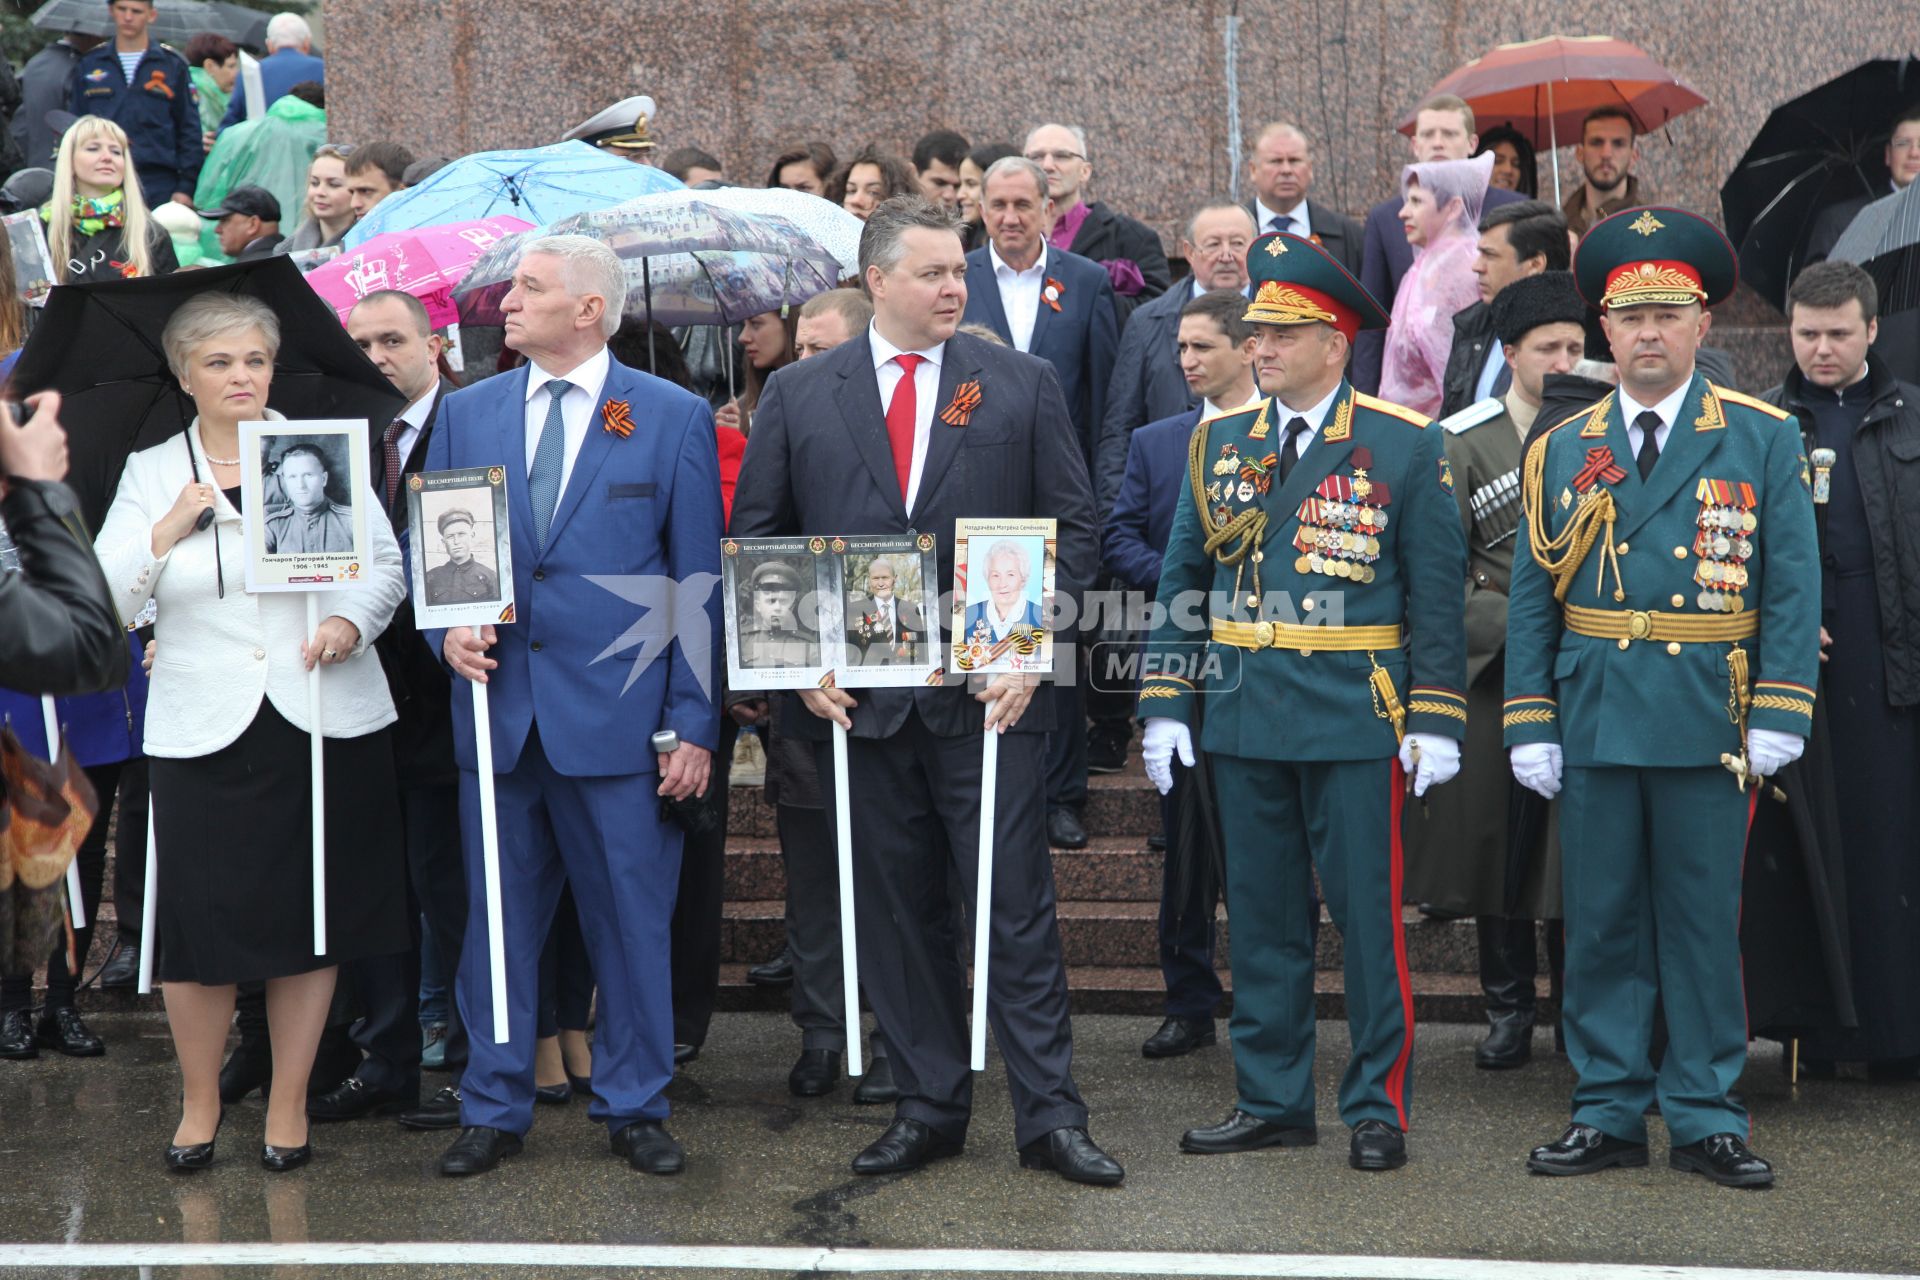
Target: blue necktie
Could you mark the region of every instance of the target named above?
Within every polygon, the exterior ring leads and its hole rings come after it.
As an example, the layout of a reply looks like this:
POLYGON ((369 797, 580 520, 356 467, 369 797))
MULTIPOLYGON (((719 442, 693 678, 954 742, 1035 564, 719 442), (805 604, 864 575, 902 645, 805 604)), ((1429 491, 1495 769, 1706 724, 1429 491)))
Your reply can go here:
POLYGON ((551 399, 528 476, 529 493, 537 541, 543 549, 560 493, 564 459, 564 425, 562 415, 562 398, 573 386, 565 380, 554 379, 545 386, 551 399))

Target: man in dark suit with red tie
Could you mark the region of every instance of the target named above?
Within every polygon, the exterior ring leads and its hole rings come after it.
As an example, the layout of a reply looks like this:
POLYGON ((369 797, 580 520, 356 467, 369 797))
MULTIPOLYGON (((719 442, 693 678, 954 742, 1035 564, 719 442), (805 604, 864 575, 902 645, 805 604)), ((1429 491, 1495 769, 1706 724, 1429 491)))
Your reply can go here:
MULTIPOLYGON (((962 1152, 971 1108, 965 977, 956 955, 948 858, 968 891, 976 882, 983 727, 999 730, 988 1014, 1008 1070, 1021 1163, 1085 1183, 1118 1184, 1124 1173, 1087 1135, 1088 1114, 1071 1074, 1071 1029, 1050 859, 1044 836, 1042 777, 1050 707, 1027 676, 1001 676, 971 691, 961 680, 919 688, 803 691, 791 723, 818 744, 823 787, 832 780, 828 719, 848 728, 848 785, 854 796, 885 801, 851 806, 855 896, 863 986, 889 1039, 900 1096, 893 1125, 852 1162, 856 1174, 899 1173, 962 1152)), ((951 581, 954 521, 962 517, 1051 517, 1057 520, 1057 592, 1068 599, 1080 595, 1098 567, 1090 481, 1079 445, 1061 425, 1066 410, 1052 369, 1042 361, 957 332, 966 300, 967 263, 954 216, 919 197, 895 197, 876 208, 863 229, 859 263, 876 311, 871 328, 830 352, 778 371, 764 389, 735 496, 730 531, 734 537, 929 532, 937 541, 940 582, 951 581)))

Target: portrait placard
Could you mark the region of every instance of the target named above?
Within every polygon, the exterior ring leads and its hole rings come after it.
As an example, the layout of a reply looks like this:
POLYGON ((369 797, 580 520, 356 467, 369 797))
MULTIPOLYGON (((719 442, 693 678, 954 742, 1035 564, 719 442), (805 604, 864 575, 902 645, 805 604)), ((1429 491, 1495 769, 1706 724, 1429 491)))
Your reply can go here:
POLYGON ((1056 521, 1052 519, 963 519, 956 521, 951 637, 947 669, 957 674, 1046 673, 1052 668, 1052 639, 1047 627, 1055 588, 1056 521))
POLYGON ((417 626, 424 629, 511 623, 514 619, 510 524, 504 466, 413 473, 406 478, 413 599, 417 626))
POLYGON ((372 549, 368 520, 369 476, 368 421, 358 420, 253 421, 240 423, 242 509, 246 551, 246 589, 251 592, 332 590, 364 583, 372 549))
POLYGON ((729 687, 735 691, 815 688, 828 684, 845 637, 838 578, 839 564, 825 536, 722 541, 722 581, 729 687))
POLYGON ((14 285, 17 296, 24 302, 35 307, 44 306, 54 285, 54 266, 42 220, 37 209, 29 209, 0 218, 0 224, 4 225, 14 266, 14 285))
POLYGON ((915 686, 939 682, 943 667, 938 626, 937 556, 933 534, 914 534, 830 537, 829 554, 838 561, 843 639, 834 662, 836 684, 846 688, 915 686))

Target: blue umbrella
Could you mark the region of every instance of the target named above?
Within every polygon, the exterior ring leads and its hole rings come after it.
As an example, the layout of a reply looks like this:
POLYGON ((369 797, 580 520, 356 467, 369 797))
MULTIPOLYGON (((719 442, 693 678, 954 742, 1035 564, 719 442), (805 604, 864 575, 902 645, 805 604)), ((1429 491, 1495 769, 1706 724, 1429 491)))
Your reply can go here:
POLYGON ((611 156, 583 142, 570 141, 533 149, 476 153, 453 161, 420 183, 382 201, 346 234, 344 245, 350 249, 379 234, 508 214, 536 224, 549 224, 583 212, 605 208, 642 195, 684 189, 684 185, 665 171, 611 156))

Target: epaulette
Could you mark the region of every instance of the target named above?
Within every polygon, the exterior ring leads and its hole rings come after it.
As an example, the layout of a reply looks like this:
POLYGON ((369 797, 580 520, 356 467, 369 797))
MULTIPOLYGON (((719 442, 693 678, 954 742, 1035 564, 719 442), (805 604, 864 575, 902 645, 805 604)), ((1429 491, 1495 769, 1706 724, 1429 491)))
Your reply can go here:
POLYGON ((1197 425, 1209 426, 1214 424, 1232 421, 1248 415, 1256 415, 1267 406, 1264 399, 1235 409, 1225 410, 1210 416, 1203 416, 1197 425))
POLYGON ((1438 422, 1447 432, 1457 434, 1496 418, 1505 408, 1504 401, 1497 397, 1489 397, 1466 407, 1438 422))
POLYGON ((1356 405, 1400 419, 1422 429, 1429 425, 1430 419, 1414 410, 1355 390, 1353 398, 1356 405))
POLYGON ((1721 400, 1761 411, 1774 418, 1784 420, 1792 416, 1789 412, 1763 400, 1717 384, 1708 383, 1710 390, 1721 400))

